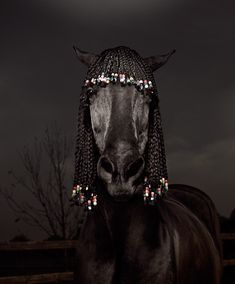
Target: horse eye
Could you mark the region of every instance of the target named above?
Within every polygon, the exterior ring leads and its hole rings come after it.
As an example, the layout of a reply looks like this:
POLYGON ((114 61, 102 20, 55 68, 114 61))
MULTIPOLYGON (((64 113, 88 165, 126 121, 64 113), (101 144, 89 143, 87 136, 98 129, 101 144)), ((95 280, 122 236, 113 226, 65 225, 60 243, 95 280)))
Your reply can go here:
POLYGON ((97 90, 93 88, 88 88, 86 92, 87 96, 88 104, 92 104, 95 96, 97 94, 97 90))
POLYGON ((90 89, 87 89, 86 94, 87 92, 88 97, 92 97, 90 96, 94 94, 94 90, 92 88, 88 88, 90 89))

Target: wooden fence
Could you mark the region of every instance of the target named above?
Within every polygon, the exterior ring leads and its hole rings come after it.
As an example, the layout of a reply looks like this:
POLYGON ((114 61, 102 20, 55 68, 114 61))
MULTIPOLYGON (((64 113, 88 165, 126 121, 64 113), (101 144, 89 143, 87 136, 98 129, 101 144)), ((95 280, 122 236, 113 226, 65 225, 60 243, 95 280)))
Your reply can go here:
POLYGON ((68 282, 70 281, 71 283, 73 280, 73 272, 61 272, 57 273, 50 273, 35 275, 14 276, 6 277, 0 277, 0 284, 30 284, 49 283, 68 282))
MULTIPOLYGON (((222 233, 221 235, 221 239, 223 242, 228 241, 235 241, 235 233, 222 233)), ((235 266, 235 259, 224 259, 223 262, 224 267, 227 266, 235 266)))
MULTIPOLYGON (((41 252, 46 251, 61 250, 65 252, 63 257, 67 257, 67 250, 74 250, 78 243, 78 241, 74 240, 67 240, 63 241, 43 241, 39 242, 34 241, 22 242, 14 242, 0 243, 0 253, 6 252, 8 253, 17 252, 15 253, 22 252, 31 252, 29 251, 37 252, 37 251, 41 252)), ((64 282, 68 283, 73 281, 73 271, 64 271, 62 272, 58 272, 38 274, 24 275, 8 276, 0 277, 0 284, 25 284, 54 283, 64 282)))
POLYGON ((235 240, 235 233, 222 233, 221 236, 222 241, 231 240, 235 240))
POLYGON ((0 243, 0 251, 18 251, 37 250, 45 250, 62 249, 66 250, 67 249, 73 249, 78 245, 78 241, 74 240, 66 240, 62 241, 44 241, 38 242, 34 241, 20 242, 14 242, 0 243))
MULTIPOLYGON (((0 252, 11 252, 15 251, 17 252, 22 251, 20 252, 31 251, 40 251, 47 250, 45 251, 60 250, 64 250, 65 252, 68 250, 73 250, 78 246, 78 241, 72 240, 67 240, 65 241, 54 241, 32 242, 22 242, 18 243, 16 242, 0 243, 0 252)), ((25 283, 30 284, 49 283, 68 282, 73 280, 73 271, 65 271, 63 272, 59 272, 39 274, 26 275, 12 276, 8 276, 0 277, 0 284, 21 284, 25 283)), ((231 241, 235 241, 235 233, 224 233, 220 235, 223 242, 231 241)), ((225 267, 231 266, 235 266, 235 259, 224 259, 223 263, 225 267)))

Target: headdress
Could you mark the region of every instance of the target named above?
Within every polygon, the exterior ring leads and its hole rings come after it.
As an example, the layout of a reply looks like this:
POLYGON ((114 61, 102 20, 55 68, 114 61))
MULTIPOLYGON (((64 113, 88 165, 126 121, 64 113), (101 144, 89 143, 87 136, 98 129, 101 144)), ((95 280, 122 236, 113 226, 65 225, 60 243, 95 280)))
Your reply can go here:
POLYGON ((106 50, 99 56, 86 57, 88 54, 76 49, 79 59, 84 62, 88 62, 89 69, 84 83, 82 93, 80 97, 80 103, 78 119, 78 131, 75 161, 75 172, 72 199, 76 204, 85 205, 88 210, 91 210, 98 205, 98 197, 96 191, 96 166, 98 159, 95 143, 91 126, 89 108, 87 104, 88 96, 87 90, 96 86, 105 87, 109 84, 120 84, 124 87, 128 85, 134 85, 139 92, 152 97, 150 108, 149 125, 149 135, 145 153, 146 161, 145 177, 143 181, 144 186, 143 197, 145 204, 154 204, 168 191, 167 172, 164 145, 158 101, 158 95, 156 85, 153 74, 153 70, 161 66, 166 62, 173 52, 163 56, 158 61, 158 66, 154 61, 155 67, 151 67, 151 59, 153 62, 153 57, 143 59, 137 52, 126 47, 119 47, 106 50))

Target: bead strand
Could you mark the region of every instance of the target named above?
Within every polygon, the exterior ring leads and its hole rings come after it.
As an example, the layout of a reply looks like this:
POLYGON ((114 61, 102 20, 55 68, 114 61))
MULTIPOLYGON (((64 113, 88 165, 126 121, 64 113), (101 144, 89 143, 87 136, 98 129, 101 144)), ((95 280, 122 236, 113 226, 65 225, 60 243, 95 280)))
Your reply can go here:
POLYGON ((145 177, 144 182, 144 193, 143 191, 144 204, 147 204, 154 205, 157 201, 159 199, 163 196, 168 192, 168 182, 163 176, 160 180, 160 183, 158 187, 156 188, 152 187, 150 183, 148 181, 147 177, 145 177))
POLYGON ((97 199, 97 194, 93 192, 91 194, 88 186, 82 187, 82 185, 77 185, 73 187, 72 194, 72 200, 75 204, 80 205, 85 205, 85 208, 89 211, 93 210, 97 205, 98 204, 97 199))
POLYGON ((104 72, 103 72, 96 78, 86 79, 84 85, 86 87, 92 87, 96 85, 99 86, 104 87, 111 83, 115 84, 119 82, 122 86, 130 85, 134 85, 137 89, 138 90, 142 92, 146 91, 150 93, 154 93, 153 83, 151 81, 144 79, 146 80, 135 80, 131 75, 130 77, 122 73, 118 74, 119 73, 112 73, 106 76, 104 72))

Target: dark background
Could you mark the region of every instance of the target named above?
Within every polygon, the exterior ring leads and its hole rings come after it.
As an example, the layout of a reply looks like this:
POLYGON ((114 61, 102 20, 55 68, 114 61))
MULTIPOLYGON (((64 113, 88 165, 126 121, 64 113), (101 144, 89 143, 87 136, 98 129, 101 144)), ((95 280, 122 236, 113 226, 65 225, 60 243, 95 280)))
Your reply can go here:
MULTIPOLYGON (((25 145, 30 144, 35 136, 42 136, 44 129, 55 120, 72 139, 76 134, 76 122, 78 101, 81 85, 87 69, 78 62, 72 48, 73 44, 77 44, 81 49, 97 53, 111 47, 125 45, 137 50, 143 57, 167 52, 175 47, 177 52, 166 65, 155 74, 161 100, 161 106, 169 172, 169 183, 185 183, 202 189, 213 199, 219 212, 228 217, 235 206, 234 175, 235 145, 234 123, 235 119, 234 111, 235 101, 235 16, 235 1, 183 0, 121 0, 117 1, 103 0, 98 1, 50 0, 1 0, 0 6, 0 187, 8 186, 10 182, 7 172, 10 168, 20 174, 22 170, 19 160, 18 151, 25 145)), ((37 232, 14 222, 14 217, 3 199, 0 199, 0 239, 8 239, 19 233, 23 233, 27 230, 27 235, 36 238, 40 237, 37 232)), ((68 166, 72 178, 73 170, 73 155, 68 166)), ((18 193, 24 199, 24 192, 18 193)))

